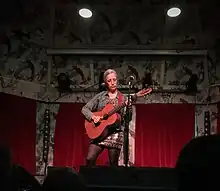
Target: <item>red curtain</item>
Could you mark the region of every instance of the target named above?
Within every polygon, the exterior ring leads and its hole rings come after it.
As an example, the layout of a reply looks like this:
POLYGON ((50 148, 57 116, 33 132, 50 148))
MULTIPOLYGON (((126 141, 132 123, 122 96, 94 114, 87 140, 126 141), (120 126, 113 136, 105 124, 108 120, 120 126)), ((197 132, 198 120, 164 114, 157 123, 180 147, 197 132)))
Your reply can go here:
POLYGON ((219 135, 220 131, 220 101, 217 105, 218 109, 218 113, 217 124, 217 132, 219 135))
POLYGON ((1 92, 0 97, 0 114, 1 118, 0 123, 0 144, 3 144, 9 146, 12 152, 13 162, 21 165, 32 174, 36 174, 36 160, 35 156, 36 134, 36 101, 11 95, 8 95, 1 92))
POLYGON ((174 167, 179 153, 185 144, 189 142, 193 138, 194 132, 195 118, 195 114, 194 105, 188 104, 136 104, 136 127, 135 150, 135 165, 138 166, 166 167, 174 167))
MULTIPOLYGON (((87 137, 84 126, 84 118, 81 113, 81 109, 84 104, 74 103, 75 104, 69 103, 60 104, 59 111, 56 118, 56 124, 54 142, 55 142, 54 147, 54 166, 64 166, 73 167, 78 170, 81 165, 85 165, 85 159, 88 149, 89 140, 87 137)), ((107 154, 105 150, 100 156, 97 161, 97 165, 102 165, 107 163, 107 154)))

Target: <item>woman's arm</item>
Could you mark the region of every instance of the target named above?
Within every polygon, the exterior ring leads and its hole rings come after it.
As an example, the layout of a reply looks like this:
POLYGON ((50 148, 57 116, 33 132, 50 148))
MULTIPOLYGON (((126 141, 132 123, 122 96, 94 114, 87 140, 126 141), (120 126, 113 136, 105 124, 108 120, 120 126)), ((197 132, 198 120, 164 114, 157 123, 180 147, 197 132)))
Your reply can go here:
POLYGON ((92 118, 93 114, 92 112, 97 108, 99 97, 100 94, 96 94, 98 95, 95 95, 92 99, 88 101, 86 105, 83 107, 81 111, 83 115, 84 115, 86 119, 90 121, 92 118))

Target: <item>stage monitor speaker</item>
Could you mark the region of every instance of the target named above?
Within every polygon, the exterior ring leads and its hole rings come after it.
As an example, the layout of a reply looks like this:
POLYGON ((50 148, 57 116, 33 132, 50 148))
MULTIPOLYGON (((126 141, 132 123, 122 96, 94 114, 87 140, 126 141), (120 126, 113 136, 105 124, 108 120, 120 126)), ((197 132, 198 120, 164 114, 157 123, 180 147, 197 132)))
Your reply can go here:
POLYGON ((68 167, 62 167, 48 166, 47 169, 47 174, 54 173, 52 172, 60 171, 65 172, 63 171, 70 172, 75 172, 76 174, 76 170, 72 168, 68 167))
POLYGON ((220 159, 220 135, 211 135, 209 136, 201 136, 193 139, 187 144, 185 146, 181 151, 177 160, 176 165, 176 169, 179 179, 179 186, 180 190, 187 190, 196 188, 198 190, 211 190, 215 187, 219 187, 219 177, 215 175, 220 173, 220 162, 219 164, 220 159), (200 182, 195 181, 195 176, 198 181, 200 182))
POLYGON ((74 168, 68 167, 49 167, 48 170, 48 174, 44 181, 43 185, 43 189, 45 190, 54 191, 54 190, 61 191, 59 190, 71 191, 78 190, 83 191, 87 191, 87 188, 85 183, 80 175, 74 168))
POLYGON ((145 190, 163 190, 172 191, 176 190, 176 177, 175 170, 171 168, 151 168, 119 167, 101 167, 99 166, 91 168, 84 166, 80 167, 80 173, 89 188, 93 188, 95 190, 102 188, 102 190, 110 189, 119 189, 140 190, 138 189, 145 190))

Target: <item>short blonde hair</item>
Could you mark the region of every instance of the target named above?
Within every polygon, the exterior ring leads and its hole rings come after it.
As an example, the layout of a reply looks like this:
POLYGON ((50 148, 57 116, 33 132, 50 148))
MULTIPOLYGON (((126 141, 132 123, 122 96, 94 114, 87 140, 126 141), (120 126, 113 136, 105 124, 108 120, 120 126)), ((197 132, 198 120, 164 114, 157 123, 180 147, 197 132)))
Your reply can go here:
POLYGON ((104 72, 103 77, 104 81, 106 81, 106 78, 108 75, 114 73, 117 77, 117 72, 115 70, 111 69, 108 69, 104 72))

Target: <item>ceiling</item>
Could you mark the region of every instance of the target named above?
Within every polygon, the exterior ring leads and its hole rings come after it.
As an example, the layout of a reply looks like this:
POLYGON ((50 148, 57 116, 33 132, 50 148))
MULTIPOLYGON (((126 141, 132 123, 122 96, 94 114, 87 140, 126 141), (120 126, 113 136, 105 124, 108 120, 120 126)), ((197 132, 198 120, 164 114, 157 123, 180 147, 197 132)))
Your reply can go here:
MULTIPOLYGON (((216 0, 209 1, 203 0, 176 0, 175 3, 181 7, 182 11, 182 17, 175 21, 175 28, 179 30, 186 30, 191 26, 195 28, 201 32, 199 33, 206 33, 211 36, 218 36, 220 33, 220 20, 218 19, 220 15, 218 8, 220 4, 220 1, 216 0), (194 22, 195 14, 197 18, 197 23, 194 22), (191 23, 189 27, 190 21, 191 23)), ((0 18, 1 28, 2 35, 9 25, 13 25, 13 28, 18 28, 28 22, 33 24, 33 19, 43 15, 42 12, 51 7, 52 0, 48 1, 38 0, 32 0, 31 2, 27 0, 8 0, 4 1, 4 5, 0 6, 1 20, 0 18)), ((147 14, 148 19, 155 16, 156 11, 166 10, 172 4, 172 0, 56 0, 57 8, 71 3, 71 5, 74 4, 76 9, 83 5, 88 5, 94 9, 98 6, 101 10, 103 6, 103 12, 106 8, 110 11, 113 9, 118 9, 123 11, 126 7, 130 7, 134 10, 139 10, 138 7, 146 8, 147 14)), ((162 27, 161 30, 169 35, 175 33, 173 22, 169 25, 169 21, 166 24, 166 31, 162 27)))

